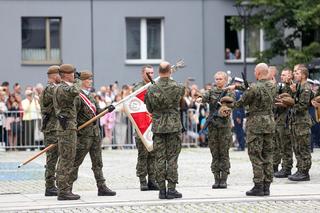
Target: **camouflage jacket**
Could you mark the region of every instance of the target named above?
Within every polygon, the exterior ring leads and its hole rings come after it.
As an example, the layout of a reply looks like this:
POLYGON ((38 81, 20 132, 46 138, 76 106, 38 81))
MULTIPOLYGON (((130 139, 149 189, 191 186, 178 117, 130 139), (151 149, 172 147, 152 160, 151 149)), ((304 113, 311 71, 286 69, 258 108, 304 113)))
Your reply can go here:
POLYGON ((295 103, 291 110, 292 110, 291 121, 292 124, 304 124, 312 126, 311 125, 311 118, 308 109, 310 105, 311 97, 312 99, 313 95, 310 84, 306 82, 307 83, 301 84, 298 97, 295 98, 295 96, 297 96, 295 92, 294 96, 293 96, 295 99, 295 103))
MULTIPOLYGON (((279 107, 280 106, 275 106, 275 112, 274 110, 276 124, 279 125, 286 125, 288 118, 289 108, 279 107)), ((288 94, 292 95, 292 90, 291 92, 290 85, 288 84, 282 84, 282 86, 278 85, 276 90, 277 92, 277 96, 284 93, 288 93, 288 94)))
POLYGON ((160 78, 158 82, 157 81, 155 85, 151 85, 148 89, 145 98, 145 102, 147 109, 152 115, 152 133, 168 133, 179 132, 182 130, 182 126, 180 118, 180 110, 179 112, 180 105, 180 101, 183 96, 185 92, 185 87, 179 84, 175 81, 169 78, 160 78))
POLYGON ((134 85, 132 92, 133 90, 133 92, 137 90, 147 84, 143 81, 140 82, 134 85))
MULTIPOLYGON (((85 103, 83 99, 79 96, 76 97, 74 102, 76 107, 77 113, 77 122, 78 126, 80 126, 101 112, 97 103, 92 95, 92 94, 87 95, 82 89, 80 93, 86 96, 91 102, 91 103, 95 105, 96 109, 96 113, 95 115, 86 103, 85 103)), ((99 136, 99 120, 97 120, 86 127, 78 131, 78 136, 83 136, 81 135, 90 136, 99 136)))
POLYGON ((246 125, 246 131, 256 134, 274 133, 275 129, 275 124, 273 112, 272 112, 274 100, 276 95, 276 90, 275 86, 271 81, 265 80, 260 80, 255 84, 251 84, 249 88, 246 90, 240 100, 235 103, 235 107, 241 107, 248 106, 248 113, 246 125))
MULTIPOLYGON (((75 82, 72 86, 69 86, 66 82, 62 81, 55 89, 54 91, 53 100, 55 112, 57 116, 61 115, 65 117, 67 120, 67 130, 76 130, 77 128, 77 113, 76 108, 74 103, 74 99, 78 96, 80 91, 79 80, 76 80, 76 84, 75 82)), ((64 130, 58 121, 57 123, 57 127, 56 127, 58 131, 64 131, 64 130)))
POLYGON ((54 90, 57 85, 53 83, 49 82, 48 83, 44 90, 40 96, 40 101, 39 99, 41 111, 43 121, 42 124, 42 131, 45 132, 55 131, 57 123, 57 120, 56 115, 54 110, 53 101, 53 96, 54 90))
MULTIPOLYGON (((217 88, 219 87, 214 86, 211 90, 207 91, 203 96, 202 101, 204 103, 209 103, 210 114, 212 111, 214 111, 213 107, 219 96, 224 90, 217 88)), ((211 123, 209 126, 212 125, 219 128, 220 127, 231 127, 231 119, 230 117, 226 118, 226 117, 217 116, 211 123)), ((235 97, 234 93, 229 92, 225 95, 231 97, 234 99, 235 99, 235 97)), ((212 113, 216 113, 218 112, 214 112, 212 113)))

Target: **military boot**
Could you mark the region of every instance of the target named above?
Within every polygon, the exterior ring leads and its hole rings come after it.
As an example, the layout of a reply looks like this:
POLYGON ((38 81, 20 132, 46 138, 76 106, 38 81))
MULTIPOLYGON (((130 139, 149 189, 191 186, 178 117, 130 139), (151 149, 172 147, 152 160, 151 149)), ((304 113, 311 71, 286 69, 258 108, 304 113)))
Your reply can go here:
POLYGON ((310 181, 310 177, 308 171, 303 171, 299 172, 296 176, 289 176, 289 178, 288 179, 292 181, 310 181))
POLYGON ((58 195, 57 199, 60 200, 76 200, 80 199, 80 196, 76 194, 73 194, 70 190, 69 192, 63 193, 58 194, 58 195))
POLYGON ((159 192, 159 199, 167 199, 166 189, 160 189, 159 192))
POLYGON ((54 186, 50 188, 46 188, 45 192, 45 196, 57 196, 58 192, 58 189, 54 186))
POLYGON ((175 189, 168 189, 167 194, 167 199, 182 198, 182 194, 180 193, 175 189))
POLYGON ((110 189, 105 185, 101 185, 103 186, 99 186, 98 189, 98 196, 115 196, 116 194, 116 192, 111 190, 112 189, 110 189))
POLYGON ((291 169, 289 170, 290 169, 286 169, 282 168, 281 170, 275 173, 274 172, 274 177, 279 178, 287 178, 290 174, 291 176, 291 169))
POLYGON ((225 172, 221 172, 221 177, 220 181, 219 188, 227 188, 227 181, 228 173, 225 172))
POLYGON ((219 188, 220 180, 220 174, 216 173, 214 175, 215 182, 212 186, 212 190, 213 189, 219 188))
POLYGON ((264 195, 269 196, 270 194, 270 187, 271 183, 269 182, 264 182, 264 195))
POLYGON ((274 173, 278 172, 278 165, 273 165, 273 171, 274 173))
POLYGON ((139 178, 140 180, 140 189, 141 191, 145 191, 149 190, 147 182, 145 177, 141 177, 139 178))
POLYGON ((288 179, 291 180, 292 178, 296 178, 295 177, 300 175, 301 171, 299 170, 298 170, 293 174, 288 176, 288 179))
POLYGON ((150 180, 149 178, 148 183, 148 190, 159 190, 158 184, 153 180, 150 180))
POLYGON ((255 183, 253 188, 249 191, 246 192, 246 195, 249 196, 264 196, 264 184, 262 183, 255 183))

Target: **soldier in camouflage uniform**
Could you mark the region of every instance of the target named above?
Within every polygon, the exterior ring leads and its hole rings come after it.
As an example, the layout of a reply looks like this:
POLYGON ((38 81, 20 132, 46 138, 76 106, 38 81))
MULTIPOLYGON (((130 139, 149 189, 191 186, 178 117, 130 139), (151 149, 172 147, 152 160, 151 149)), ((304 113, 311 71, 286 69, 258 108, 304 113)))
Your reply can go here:
MULTIPOLYGON (((230 166, 229 149, 232 142, 231 121, 230 116, 226 117, 218 114, 218 112, 209 112, 212 113, 216 113, 217 115, 209 125, 208 128, 208 143, 212 157, 211 170, 214 175, 215 182, 212 186, 212 188, 227 188, 227 178, 230 171, 230 166)), ((227 73, 220 71, 215 74, 215 86, 210 90, 203 95, 202 100, 203 103, 209 103, 210 111, 215 111, 214 106, 215 103, 220 94, 224 91, 223 88, 227 82, 228 78, 227 73)), ((226 96, 230 97, 234 100, 234 94, 229 92, 226 96)))
MULTIPOLYGON (((282 155, 280 146, 280 142, 277 138, 277 133, 275 132, 273 139, 273 171, 274 173, 278 172, 278 168, 281 162, 281 157, 282 155)), ((275 85, 277 89, 276 91, 279 91, 279 85, 278 85, 276 80, 276 76, 278 72, 276 66, 269 66, 268 72, 269 76, 269 80, 275 85)), ((276 117, 276 108, 274 105, 274 113, 276 117)))
POLYGON ((294 151, 297 161, 297 172, 294 174, 289 176, 288 179, 294 181, 310 181, 309 171, 311 167, 311 155, 309 147, 309 141, 310 137, 311 119, 308 110, 312 96, 312 91, 310 86, 307 82, 308 74, 308 68, 301 66, 299 66, 294 74, 294 78, 297 83, 290 86, 293 93, 293 98, 295 103, 291 110, 290 119, 290 128, 293 140, 293 145, 294 151))
POLYGON ((175 189, 178 182, 178 159, 181 149, 181 133, 182 127, 179 110, 179 105, 186 88, 170 78, 171 74, 171 65, 167 62, 161 62, 159 66, 159 74, 160 78, 158 82, 148 88, 145 98, 145 102, 147 109, 152 115, 153 144, 156 157, 156 178, 159 185, 159 199, 166 199, 181 198, 182 194, 175 189), (167 186, 168 190, 166 190, 166 179, 168 183, 167 186))
POLYGON ((77 130, 77 112, 75 107, 74 100, 79 94, 80 90, 79 80, 78 79, 74 82, 75 78, 74 77, 75 69, 73 65, 69 64, 62 64, 59 71, 62 81, 54 90, 53 101, 54 105, 55 113, 58 119, 57 126, 56 126, 58 138, 58 151, 59 155, 58 157, 57 176, 58 196, 58 200, 75 200, 80 199, 80 196, 72 193, 71 191, 71 187, 69 183, 70 178, 70 174, 73 167, 76 152, 77 130))
MULTIPOLYGON (((59 73, 59 66, 50 66, 47 73, 48 77, 48 83, 43 92, 40 96, 40 102, 42 118, 42 127, 41 131, 43 132, 44 136, 44 143, 46 147, 52 144, 57 144, 56 128, 56 124, 57 120, 54 110, 53 103, 53 95, 54 89, 61 80, 59 73)), ((58 148, 56 145, 55 147, 46 152, 45 180, 46 184, 45 196, 57 196, 57 190, 55 180, 56 167, 58 159, 58 148)))
POLYGON ((275 129, 275 124, 273 112, 272 112, 274 100, 276 93, 276 89, 274 84, 268 80, 268 65, 261 63, 255 67, 255 75, 257 80, 258 80, 256 84, 252 84, 244 93, 240 100, 235 103, 235 107, 241 107, 248 106, 248 112, 246 126, 246 131, 248 150, 249 157, 253 168, 253 178, 254 186, 251 190, 246 192, 246 195, 251 196, 262 196, 270 194, 270 185, 273 179, 272 156, 272 142, 275 129))
MULTIPOLYGON (((99 123, 96 121, 78 131, 77 136, 78 141, 76 149, 76 154, 74 163, 72 171, 70 175, 70 185, 71 187, 78 177, 78 172, 79 168, 83 161, 86 155, 89 153, 92 164, 92 168, 96 182, 98 190, 98 196, 113 196, 117 193, 108 188, 105 183, 105 179, 102 172, 103 165, 101 151, 101 138, 100 134, 99 123)), ((96 101, 90 92, 90 89, 92 85, 92 72, 88 71, 82 71, 80 75, 81 84, 81 88, 80 95, 75 98, 75 104, 77 112, 77 120, 78 126, 80 126, 101 112, 96 101)))
MULTIPOLYGON (((274 173, 274 177, 279 178, 285 178, 291 175, 291 171, 293 164, 293 148, 291 139, 291 135, 289 127, 288 118, 289 108, 287 107, 276 106, 275 110, 276 132, 276 139, 280 145, 282 162, 281 169, 280 171, 274 173)), ((278 86, 277 90, 279 95, 286 93, 291 94, 290 83, 292 79, 292 71, 287 68, 282 71, 281 76, 281 81, 282 83, 278 86)), ((274 152, 273 155, 275 160, 275 154, 281 154, 274 152)))
MULTIPOLYGON (((141 191, 152 190, 159 190, 159 189, 155 181, 155 155, 154 151, 148 152, 148 151, 142 142, 142 140, 136 134, 135 139, 136 144, 138 151, 138 155, 136 169, 136 174, 140 181, 140 189, 141 191), (147 183, 146 177, 148 174, 148 181, 147 183)), ((133 87, 133 91, 137 90, 145 85, 150 82, 149 78, 148 78, 146 73, 148 73, 152 79, 153 75, 154 71, 153 72, 153 67, 149 65, 142 67, 142 75, 143 81, 140 82, 133 87)))

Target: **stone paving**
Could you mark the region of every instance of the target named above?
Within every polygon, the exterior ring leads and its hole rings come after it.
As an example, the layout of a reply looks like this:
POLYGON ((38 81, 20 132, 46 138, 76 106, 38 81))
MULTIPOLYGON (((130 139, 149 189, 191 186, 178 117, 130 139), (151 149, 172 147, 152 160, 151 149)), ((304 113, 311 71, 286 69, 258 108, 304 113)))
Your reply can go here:
MULTIPOLYGON (((319 212, 320 208, 320 196, 305 201, 305 195, 292 199, 282 200, 282 198, 267 201, 261 200, 250 201, 246 199, 244 192, 252 187, 252 170, 250 162, 246 152, 237 152, 230 149, 231 165, 231 173, 228 183, 228 189, 223 192, 223 196, 232 197, 232 193, 229 188, 236 190, 241 188, 241 193, 237 192, 236 199, 229 202, 221 202, 217 203, 213 199, 203 203, 203 199, 194 199, 187 203, 158 203, 157 195, 152 194, 152 200, 151 204, 141 204, 135 205, 131 203, 121 203, 114 206, 104 206, 103 202, 92 206, 81 206, 71 208, 67 206, 63 208, 53 207, 49 209, 33 210, 26 207, 25 210, 21 209, 18 212, 128 212, 280 212, 319 212), (242 198, 240 202, 238 198, 242 198)), ((6 196, 34 194, 43 197, 44 187, 44 156, 40 157, 31 163, 18 169, 18 164, 37 152, 0 152, 0 196, 6 196)), ((211 156, 208 148, 190 148, 182 150, 179 160, 179 181, 178 190, 185 191, 189 188, 195 192, 198 191, 211 190, 211 186, 213 182, 213 176, 210 170, 211 156)), ((132 192, 136 193, 140 195, 138 179, 135 174, 135 170, 137 150, 128 150, 103 150, 104 173, 109 187, 117 191, 132 192)), ((316 149, 312 156, 313 165, 310 173, 312 181, 300 183, 292 182, 286 179, 275 179, 272 187, 280 189, 284 186, 293 188, 294 185, 302 187, 309 187, 312 191, 314 185, 314 193, 320 194, 320 150, 316 149)), ((79 178, 74 187, 74 191, 82 195, 90 194, 89 190, 94 197, 96 193, 96 188, 89 157, 87 157, 84 162, 79 171, 79 178)), ((284 194, 293 195, 298 194, 288 188, 284 194)))

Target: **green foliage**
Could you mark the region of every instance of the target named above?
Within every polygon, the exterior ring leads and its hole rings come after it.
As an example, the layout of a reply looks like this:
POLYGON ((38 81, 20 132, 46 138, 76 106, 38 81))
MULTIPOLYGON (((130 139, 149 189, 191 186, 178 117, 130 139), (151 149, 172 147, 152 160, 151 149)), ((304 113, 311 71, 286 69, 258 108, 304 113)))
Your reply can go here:
MULTIPOLYGON (((288 60, 286 65, 291 65, 297 63, 308 63, 312 58, 320 56, 320 46, 319 41, 311 42, 309 45, 302 48, 299 46, 303 34, 311 31, 320 29, 320 0, 251 0, 251 5, 254 6, 251 17, 249 18, 248 25, 255 26, 261 26, 264 30, 265 41, 266 40, 270 42, 270 47, 262 52, 257 54, 257 61, 270 62, 271 59, 277 56, 286 56, 288 60)), ((238 17, 231 18, 232 27, 235 29, 241 29, 242 25, 241 19, 238 17)), ((243 0, 239 0, 235 1, 240 4, 243 0)))

